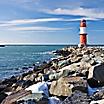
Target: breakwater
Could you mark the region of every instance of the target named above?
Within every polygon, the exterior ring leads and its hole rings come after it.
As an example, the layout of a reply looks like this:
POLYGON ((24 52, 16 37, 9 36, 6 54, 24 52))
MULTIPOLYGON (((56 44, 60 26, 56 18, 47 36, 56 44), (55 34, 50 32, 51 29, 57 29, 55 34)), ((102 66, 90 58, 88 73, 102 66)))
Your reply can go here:
POLYGON ((104 88, 104 77, 103 79, 104 71, 104 49, 102 48, 94 48, 85 47, 87 48, 69 47, 58 50, 57 50, 53 52, 54 54, 60 56, 57 58, 55 58, 48 62, 45 62, 39 66, 34 65, 34 66, 33 70, 27 72, 22 74, 19 76, 13 76, 10 78, 1 81, 0 84, 0 98, 1 104, 27 104, 31 103, 36 104, 95 104, 93 103, 103 104, 104 88))

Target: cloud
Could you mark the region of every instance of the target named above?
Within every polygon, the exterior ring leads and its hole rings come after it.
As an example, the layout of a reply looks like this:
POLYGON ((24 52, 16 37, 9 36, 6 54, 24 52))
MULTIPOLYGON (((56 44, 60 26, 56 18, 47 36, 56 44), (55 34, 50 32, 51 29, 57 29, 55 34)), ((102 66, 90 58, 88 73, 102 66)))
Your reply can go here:
POLYGON ((4 21, 4 23, 1 23, 0 26, 12 26, 16 25, 29 24, 34 23, 45 22, 49 22, 58 21, 62 21, 64 19, 60 18, 43 18, 39 19, 24 19, 16 20, 8 21, 4 21))
MULTIPOLYGON (((64 18, 41 18, 37 19, 22 19, 18 20, 4 21, 0 22, 0 29, 5 30, 21 31, 59 31, 59 30, 61 31, 73 29, 69 27, 67 28, 60 28, 60 25, 58 28, 50 27, 46 27, 42 26, 44 27, 38 26, 36 26, 37 24, 34 26, 30 26, 29 24, 36 23, 42 23, 46 22, 44 23, 49 22, 57 22, 55 21, 64 22, 62 21, 66 22, 70 22, 79 21, 83 18, 66 19, 64 18), (27 27, 24 26, 25 23, 27 26, 27 27), (29 25, 29 28, 28 26, 29 25)), ((98 19, 89 18, 87 17, 84 19, 89 20, 96 20, 98 19)))
POLYGON ((84 8, 78 7, 80 8, 70 9, 65 9, 59 8, 52 10, 46 10, 46 13, 50 14, 63 15, 69 15, 78 16, 82 16, 94 19, 104 19, 104 10, 92 8, 84 8))
POLYGON ((57 28, 45 27, 14 27, 12 28, 8 28, 8 30, 12 30, 21 31, 54 31, 65 30, 72 29, 70 28, 57 28))
MULTIPOLYGON (((73 29, 71 28, 60 28, 60 25, 59 28, 47 27, 36 26, 37 24, 34 26, 25 27, 24 24, 28 25, 27 26, 33 23, 40 23, 53 22, 57 22, 57 21, 61 22, 65 21, 63 22, 72 22, 79 21, 83 18, 73 18, 75 19, 71 18, 73 19, 59 18, 40 18, 36 19, 21 19, 17 20, 5 21, 0 22, 0 28, 4 30, 8 30, 21 31, 56 31, 63 30, 61 31, 66 30, 73 29)), ((86 17, 83 19, 90 20, 98 20, 98 19, 87 17, 86 17)))
MULTIPOLYGON (((64 21, 68 22, 79 21, 82 19, 84 19, 82 18, 76 18, 72 19, 58 18, 42 18, 38 19, 24 19, 16 20, 6 21, 2 22, 4 21, 0 22, 0 27, 8 27, 20 25, 29 24, 36 23, 49 22, 58 22, 56 21, 64 22, 62 21, 66 22, 64 21)), ((85 17, 83 18, 87 20, 99 20, 97 18, 85 17)))
POLYGON ((96 21, 100 19, 96 18, 86 17, 82 17, 80 18, 68 19, 64 19, 64 21, 72 22, 79 21, 83 19, 87 20, 91 20, 96 21))

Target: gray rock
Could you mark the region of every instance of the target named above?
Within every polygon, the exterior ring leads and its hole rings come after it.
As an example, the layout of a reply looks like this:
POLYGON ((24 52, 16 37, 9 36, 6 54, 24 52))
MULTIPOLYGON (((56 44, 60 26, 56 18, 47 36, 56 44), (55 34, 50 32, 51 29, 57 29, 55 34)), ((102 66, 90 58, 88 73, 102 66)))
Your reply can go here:
POLYGON ((49 92, 50 90, 50 94, 60 96, 68 96, 72 94, 72 88, 71 84, 68 84, 67 80, 63 79, 65 78, 60 78, 59 80, 55 81, 52 82, 51 85, 49 92))
POLYGON ((7 88, 7 85, 0 85, 0 92, 7 88))
POLYGON ((59 98, 55 97, 50 97, 48 98, 49 100, 49 104, 61 104, 61 100, 59 98))
POLYGON ((3 84, 10 86, 14 83, 18 82, 17 81, 17 78, 14 76, 11 77, 11 78, 3 80, 2 83, 3 84))
POLYGON ((104 99, 104 87, 99 87, 101 88, 95 88, 98 90, 91 96, 90 96, 92 100, 99 100, 104 99))
POLYGON ((98 81, 99 82, 104 83, 104 64, 97 64, 99 65, 92 66, 89 70, 88 79, 92 78, 98 81))
POLYGON ((0 104, 1 104, 1 103, 7 96, 8 95, 3 92, 1 92, 0 95, 0 104))
POLYGON ((77 63, 81 61, 82 57, 73 56, 75 57, 71 58, 71 63, 77 63))
POLYGON ((54 73, 49 75, 49 79, 52 80, 56 80, 60 78, 61 77, 65 77, 71 74, 74 74, 75 72, 76 71, 65 69, 63 70, 62 70, 58 72, 54 72, 54 73))
POLYGON ((92 101, 91 100, 90 104, 104 104, 104 99, 100 99, 102 100, 92 101))
POLYGON ((58 59, 54 59, 53 61, 52 59, 52 68, 53 66, 56 70, 58 67, 58 59))
POLYGON ((29 80, 34 81, 36 76, 36 74, 30 74, 26 76, 22 79, 25 80, 29 80))
POLYGON ((100 64, 104 63, 104 58, 101 57, 101 56, 97 56, 93 59, 97 62, 96 63, 100 64))
POLYGON ((81 60, 80 65, 80 69, 81 71, 86 70, 86 71, 89 70, 90 66, 91 67, 93 66, 89 63, 91 62, 86 62, 81 60))
POLYGON ((90 60, 89 64, 90 63, 92 65, 96 65, 97 63, 94 59, 90 60))
POLYGON ((66 77, 62 78, 62 76, 59 80, 55 81, 54 80, 51 84, 50 91, 51 94, 59 96, 68 96, 72 94, 72 91, 79 90, 80 91, 87 92, 86 83, 85 79, 84 81, 83 78, 79 77, 66 77))
POLYGON ((90 59, 89 55, 83 55, 82 61, 87 62, 91 61, 90 60, 90 59))
POLYGON ((87 87, 82 86, 78 85, 80 86, 74 86, 72 89, 73 92, 77 90, 82 92, 87 93, 87 87))
MULTIPOLYGON (((80 74, 84 77, 87 78, 88 76, 88 70, 82 70, 80 74)), ((80 75, 79 74, 79 76, 80 76, 80 75)))
POLYGON ((71 64, 71 61, 69 60, 63 60, 58 62, 58 66, 61 68, 71 64))
POLYGON ((48 99, 47 98, 43 98, 41 99, 36 103, 39 104, 49 104, 48 101, 48 99))
POLYGON ((13 91, 19 91, 23 89, 22 86, 18 86, 15 88, 13 88, 13 91))
POLYGON ((34 99, 31 99, 27 100, 26 101, 24 100, 16 101, 16 104, 36 104, 36 101, 34 99))
POLYGON ((16 101, 21 98, 30 94, 32 92, 30 91, 21 90, 21 91, 16 92, 8 96, 3 100, 1 104, 15 104, 16 101))
POLYGON ((68 70, 71 72, 73 71, 77 72, 80 71, 80 62, 78 63, 74 63, 70 65, 64 67, 59 70, 59 71, 68 70))
POLYGON ((89 56, 91 59, 95 57, 95 55, 91 53, 90 55, 89 53, 89 56))
POLYGON ((25 88, 33 84, 34 83, 30 80, 21 80, 17 81, 17 83, 15 85, 15 86, 23 88, 25 88))
MULTIPOLYGON (((32 93, 34 94, 30 94, 21 98, 16 101, 18 102, 23 101, 24 102, 29 102, 27 101, 35 102, 37 104, 36 102, 40 102, 41 100, 41 102, 46 100, 47 98, 48 100, 47 96, 43 95, 45 94, 39 93, 32 93)), ((27 104, 29 103, 25 103, 27 104)))
POLYGON ((90 104, 91 99, 89 99, 86 93, 83 93, 79 91, 75 91, 72 95, 67 97, 61 104, 90 104))

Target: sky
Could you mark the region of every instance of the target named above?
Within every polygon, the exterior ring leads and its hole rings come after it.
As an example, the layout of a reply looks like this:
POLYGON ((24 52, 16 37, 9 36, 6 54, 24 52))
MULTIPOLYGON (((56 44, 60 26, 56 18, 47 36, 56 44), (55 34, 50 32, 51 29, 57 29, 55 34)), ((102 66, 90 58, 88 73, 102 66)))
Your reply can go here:
POLYGON ((0 0, 0 44, 78 44, 79 42, 79 30, 80 20, 82 19, 86 19, 87 21, 87 38, 88 44, 104 44, 104 0, 0 0))

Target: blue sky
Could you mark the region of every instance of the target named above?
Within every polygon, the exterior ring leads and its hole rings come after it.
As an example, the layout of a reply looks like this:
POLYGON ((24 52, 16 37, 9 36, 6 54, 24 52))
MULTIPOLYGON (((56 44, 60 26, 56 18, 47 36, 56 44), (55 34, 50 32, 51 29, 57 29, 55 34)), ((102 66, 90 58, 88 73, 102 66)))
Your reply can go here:
POLYGON ((79 27, 80 21, 83 17, 84 18, 88 21, 87 22, 88 44, 104 44, 104 0, 0 0, 0 43, 3 44, 78 44, 79 42, 79 27))

